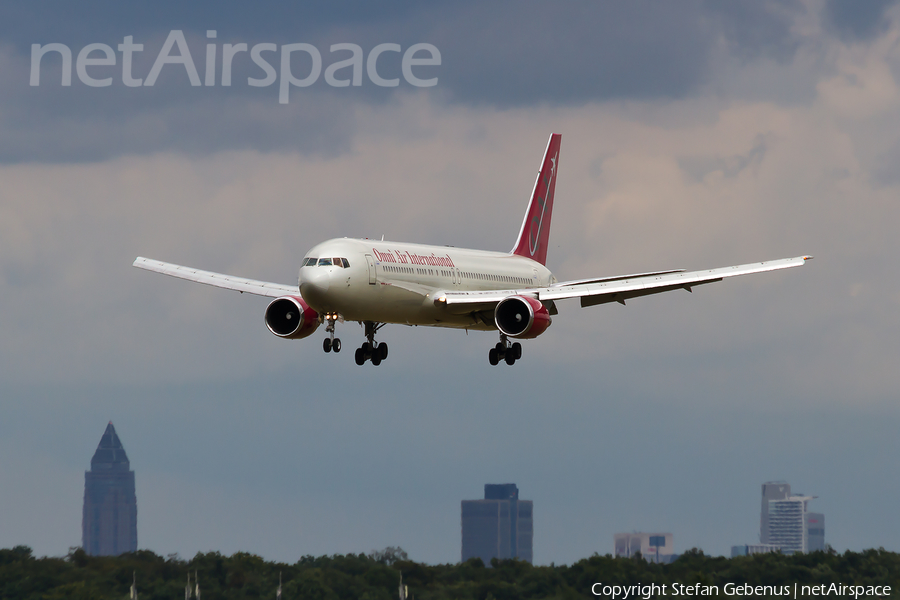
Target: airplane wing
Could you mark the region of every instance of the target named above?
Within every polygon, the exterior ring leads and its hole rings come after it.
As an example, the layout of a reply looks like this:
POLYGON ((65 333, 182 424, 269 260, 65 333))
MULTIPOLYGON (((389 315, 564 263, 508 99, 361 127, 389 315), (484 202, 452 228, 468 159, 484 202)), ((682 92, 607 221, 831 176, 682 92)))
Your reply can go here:
POLYGON ((288 294, 299 295, 299 286, 292 286, 243 278, 201 270, 145 258, 137 257, 132 266, 155 272, 216 287, 268 297, 278 297, 288 294))
POLYGON ((683 289, 690 292, 693 287, 722 280, 727 277, 778 270, 803 265, 811 256, 797 257, 693 272, 677 271, 667 271, 618 277, 562 282, 550 287, 515 290, 496 290, 463 292, 443 291, 435 295, 435 302, 446 304, 452 310, 483 310, 512 295, 530 296, 542 301, 552 301, 580 297, 581 307, 613 302, 625 303, 627 299, 674 290, 683 289))

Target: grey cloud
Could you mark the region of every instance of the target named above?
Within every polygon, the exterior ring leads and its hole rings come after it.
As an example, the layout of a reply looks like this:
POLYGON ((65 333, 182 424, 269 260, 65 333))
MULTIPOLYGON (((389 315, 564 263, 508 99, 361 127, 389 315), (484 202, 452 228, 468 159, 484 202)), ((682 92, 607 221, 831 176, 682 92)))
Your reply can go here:
POLYGON ((687 156, 678 159, 679 165, 688 174, 696 180, 700 181, 711 172, 720 171, 726 177, 732 178, 741 173, 743 169, 757 167, 765 157, 767 146, 767 138, 763 135, 758 135, 753 146, 747 153, 734 155, 727 157, 708 157, 704 156, 698 157, 687 156))
POLYGON ((444 80, 456 99, 469 103, 488 103, 509 106, 543 103, 576 103, 614 98, 676 97, 686 94, 704 79, 711 36, 691 11, 675 4, 654 4, 652 9, 643 2, 617 3, 563 4, 551 8, 541 4, 491 4, 487 14, 482 10, 463 11, 433 30, 438 45, 448 48, 444 80))
POLYGON ((873 170, 874 178, 877 183, 888 186, 900 184, 900 142, 898 142, 892 148, 882 155, 877 158, 875 166, 873 170))
MULTIPOLYGON (((334 150, 346 142, 345 116, 356 103, 375 105, 397 102, 397 91, 368 83, 358 88, 329 88, 322 79, 310 88, 292 89, 290 106, 277 104, 277 85, 258 89, 247 85, 247 78, 262 75, 244 52, 235 60, 233 86, 191 87, 181 65, 166 66, 154 88, 122 86, 120 56, 115 67, 93 67, 98 77, 113 76, 113 86, 89 89, 73 74, 72 87, 60 87, 59 57, 49 54, 42 63, 40 87, 29 87, 30 43, 64 43, 75 53, 87 43, 100 42, 114 47, 130 34, 146 49, 135 55, 134 76, 145 77, 171 28, 184 30, 201 78, 205 59, 206 29, 218 29, 217 44, 308 41, 320 49, 328 65, 331 43, 356 42, 366 51, 383 42, 395 42, 406 48, 417 42, 433 43, 442 52, 442 63, 423 76, 437 76, 440 84, 428 92, 448 103, 508 107, 542 104, 577 104, 618 99, 682 98, 698 91, 709 81, 722 38, 729 51, 746 60, 759 56, 789 57, 797 44, 789 27, 798 10, 794 5, 748 2, 722 4, 693 1, 679 4, 643 2, 565 3, 551 8, 539 3, 461 3, 426 7, 392 3, 374 15, 371 10, 284 9, 271 5, 224 4, 215 10, 164 3, 151 18, 137 8, 99 11, 96 20, 87 19, 84 6, 69 5, 48 22, 38 8, 6 7, 7 16, 22 26, 0 31, 0 38, 7 43, 0 92, 4 145, 0 161, 98 160, 124 153, 145 153, 163 150, 292 149, 309 152, 334 150)), ((387 53, 381 63, 384 77, 399 76, 399 58, 387 53)), ((399 93, 416 91, 404 83, 399 93)))
POLYGON ((795 54, 800 42, 799 37, 790 30, 796 18, 807 10, 799 0, 782 1, 770 0, 727 2, 719 2, 715 0, 702 0, 702 12, 707 13, 706 17, 713 22, 713 27, 722 34, 730 51, 742 59, 753 59, 761 56, 774 58, 780 61, 788 60, 795 54))
POLYGON ((441 68, 441 85, 456 102, 505 106, 528 106, 538 104, 575 104, 613 99, 677 98, 692 94, 711 77, 712 56, 721 50, 719 39, 727 39, 727 49, 748 59, 761 56, 775 56, 787 61, 799 43, 790 27, 803 9, 796 0, 786 3, 742 1, 723 4, 696 0, 674 4, 640 0, 631 2, 563 3, 550 6, 537 2, 509 2, 456 6, 451 10, 414 11, 393 23, 385 23, 382 30, 412 41, 416 34, 437 45, 446 57, 441 68))
MULTIPOLYGON (((15 45, 21 52, 28 52, 31 44, 54 42, 79 45, 111 39, 119 42, 124 34, 140 37, 174 29, 203 32, 211 28, 224 32, 237 31, 249 38, 263 38, 267 41, 278 42, 287 38, 306 38, 318 31, 357 25, 377 26, 381 23, 398 19, 417 10, 415 4, 399 0, 391 0, 375 3, 358 0, 348 0, 337 5, 313 2, 288 4, 275 0, 261 0, 250 5, 237 1, 183 3, 175 0, 159 0, 150 4, 131 4, 105 0, 84 0, 77 3, 42 4, 26 3, 4 3, 0 9, 0 38, 15 45)), ((457 0, 456 8, 468 3, 457 0)))
POLYGON ((855 0, 827 0, 825 6, 826 23, 842 37, 851 40, 865 40, 870 39, 886 31, 889 25, 884 13, 888 8, 897 4, 897 0, 869 0, 860 2, 855 0))
POLYGON ((149 108, 132 114, 122 114, 111 111, 107 114, 71 114, 50 112, 30 120, 22 108, 7 111, 7 117, 0 122, 0 134, 5 142, 0 149, 0 161, 7 163, 28 162, 93 162, 125 155, 153 153, 164 150, 200 154, 224 150, 260 149, 298 151, 308 154, 328 155, 346 150, 352 121, 344 116, 353 110, 353 101, 336 94, 321 94, 306 98, 292 105, 282 106, 272 99, 222 98, 213 110, 200 92, 198 100, 149 108), (20 117, 27 123, 24 127, 20 117))
MULTIPOLYGON (((6 143, 0 151, 0 162, 94 161, 125 154, 142 154, 165 150, 196 152, 245 149, 274 150, 291 149, 311 154, 332 152, 344 148, 349 116, 360 103, 374 107, 398 100, 392 89, 370 84, 359 87, 335 88, 326 85, 322 76, 316 86, 291 89, 289 104, 279 104, 279 84, 260 87, 248 86, 248 78, 262 78, 262 70, 250 60, 246 51, 234 59, 232 87, 221 86, 221 70, 216 70, 216 86, 191 86, 184 66, 176 64, 165 66, 153 87, 130 87, 124 86, 120 55, 115 66, 93 67, 92 78, 113 77, 111 86, 99 88, 85 86, 72 70, 72 86, 61 86, 61 61, 57 52, 49 53, 41 60, 39 85, 30 85, 30 54, 15 54, 6 46, 0 58, 0 77, 7 84, 0 88, 0 130, 6 143)), ((144 45, 145 51, 135 54, 132 75, 142 79, 148 75, 168 32, 134 40, 144 45)), ((193 62, 203 78, 206 39, 202 34, 185 32, 193 62)), ((379 74, 386 78, 400 77, 400 55, 388 54, 379 67, 379 74)), ((309 39, 322 53, 324 66, 346 56, 331 56, 330 43, 348 40, 342 37, 335 40, 309 39)), ((218 43, 243 42, 253 45, 259 40, 226 38, 218 43)), ((292 70, 298 74, 307 68, 298 57, 292 70)), ((278 70, 278 54, 266 57, 278 70)), ((415 74, 427 79, 429 66, 415 74)), ((122 38, 103 41, 114 47, 122 38)), ((73 60, 81 47, 72 45, 73 60)), ((416 88, 405 84, 403 93, 416 88)), ((221 50, 217 62, 221 69, 221 50)), ((366 50, 382 40, 375 40, 366 50)))

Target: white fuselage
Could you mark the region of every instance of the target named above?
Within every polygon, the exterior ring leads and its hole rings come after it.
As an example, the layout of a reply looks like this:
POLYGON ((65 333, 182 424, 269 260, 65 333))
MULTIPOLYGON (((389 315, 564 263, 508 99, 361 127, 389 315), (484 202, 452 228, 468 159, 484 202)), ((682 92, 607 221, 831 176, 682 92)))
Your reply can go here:
POLYGON ((518 255, 450 247, 361 239, 339 238, 318 244, 307 253, 299 272, 299 286, 302 298, 320 314, 340 314, 345 320, 478 329, 496 329, 492 319, 483 319, 473 307, 452 311, 436 300, 442 291, 470 291, 507 289, 520 291, 553 285, 557 281, 543 264, 518 255))

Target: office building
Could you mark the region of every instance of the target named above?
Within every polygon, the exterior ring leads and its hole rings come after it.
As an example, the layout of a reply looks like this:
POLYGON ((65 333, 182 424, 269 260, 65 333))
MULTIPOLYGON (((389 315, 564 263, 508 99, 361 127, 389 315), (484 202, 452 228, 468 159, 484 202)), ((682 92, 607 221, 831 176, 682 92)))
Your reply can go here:
POLYGON ((614 557, 631 557, 640 552, 641 556, 649 562, 669 563, 675 559, 673 540, 673 533, 657 533, 633 532, 631 533, 618 533, 614 535, 614 557))
POLYGON ((768 535, 769 543, 780 547, 784 553, 803 552, 808 552, 807 517, 807 508, 809 500, 814 498, 811 496, 791 496, 783 499, 769 501, 769 520, 768 535))
POLYGON ((517 558, 531 563, 533 558, 532 546, 533 540, 533 501, 519 500, 519 492, 516 484, 485 484, 484 489, 484 500, 464 500, 461 504, 462 549, 461 558, 463 562, 475 557, 480 558, 488 567, 492 558, 504 559, 517 558))
POLYGON ((762 485, 762 506, 760 528, 760 546, 773 546, 788 554, 796 552, 811 552, 825 549, 824 515, 820 513, 812 513, 808 511, 808 504, 815 496, 792 495, 790 485, 784 482, 767 482, 762 485))
POLYGON ((770 543, 769 538, 769 501, 774 500, 780 500, 789 497, 791 494, 790 484, 783 481, 769 482, 762 484, 761 516, 759 540, 761 544, 765 545, 770 543))
POLYGON ((85 484, 82 529, 82 547, 89 555, 110 556, 137 551, 137 510, 135 490, 135 477, 124 449, 111 421, 107 427, 91 460, 91 470, 85 472, 85 484))
POLYGON ((746 556, 756 554, 775 552, 780 551, 780 546, 769 544, 750 544, 748 545, 742 545, 732 546, 731 551, 731 557, 746 556))
POLYGON ((825 518, 823 513, 806 513, 808 552, 823 551, 826 549, 825 540, 825 518))

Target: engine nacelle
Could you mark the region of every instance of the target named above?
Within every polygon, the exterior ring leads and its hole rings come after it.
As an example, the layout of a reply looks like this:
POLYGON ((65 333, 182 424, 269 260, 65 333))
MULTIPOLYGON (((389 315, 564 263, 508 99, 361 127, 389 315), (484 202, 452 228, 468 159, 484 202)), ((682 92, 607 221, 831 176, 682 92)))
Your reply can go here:
POLYGON ((265 312, 265 321, 269 330, 278 337, 289 339, 299 339, 309 336, 317 329, 319 324, 317 311, 313 310, 300 296, 285 296, 274 299, 268 306, 265 312))
POLYGON ((545 331, 551 324, 551 318, 548 311, 540 301, 531 297, 514 295, 505 298, 498 303, 495 309, 495 323, 500 332, 510 337, 527 339, 536 337, 545 331))

